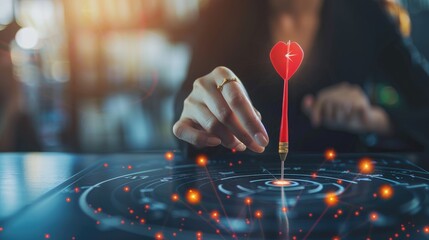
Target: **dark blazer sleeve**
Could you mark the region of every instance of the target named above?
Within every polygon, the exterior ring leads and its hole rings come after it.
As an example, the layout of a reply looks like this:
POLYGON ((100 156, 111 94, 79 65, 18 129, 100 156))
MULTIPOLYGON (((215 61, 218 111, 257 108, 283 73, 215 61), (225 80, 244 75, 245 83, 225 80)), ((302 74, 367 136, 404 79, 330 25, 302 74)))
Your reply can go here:
POLYGON ((398 92, 404 103, 398 107, 392 108, 385 108, 394 126, 396 133, 406 138, 416 141, 425 151, 429 151, 429 63, 417 50, 413 45, 409 39, 404 39, 392 22, 388 17, 381 13, 378 24, 380 29, 379 33, 383 35, 381 43, 379 58, 379 65, 384 71, 390 80, 392 85, 398 92))

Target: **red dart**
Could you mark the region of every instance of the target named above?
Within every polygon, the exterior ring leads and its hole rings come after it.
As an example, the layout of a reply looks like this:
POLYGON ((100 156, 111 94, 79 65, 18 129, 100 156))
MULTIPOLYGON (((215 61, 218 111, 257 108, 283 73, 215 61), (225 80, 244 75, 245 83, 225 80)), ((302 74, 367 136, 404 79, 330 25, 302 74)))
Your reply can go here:
POLYGON ((280 157, 282 161, 282 172, 281 177, 283 180, 283 165, 288 153, 288 141, 289 143, 288 134, 288 81, 294 74, 298 69, 302 62, 304 55, 304 53, 301 47, 298 43, 290 41, 287 43, 280 41, 274 45, 270 53, 270 58, 274 68, 277 72, 284 80, 283 104, 282 109, 282 115, 280 132, 279 147, 279 151, 280 157))

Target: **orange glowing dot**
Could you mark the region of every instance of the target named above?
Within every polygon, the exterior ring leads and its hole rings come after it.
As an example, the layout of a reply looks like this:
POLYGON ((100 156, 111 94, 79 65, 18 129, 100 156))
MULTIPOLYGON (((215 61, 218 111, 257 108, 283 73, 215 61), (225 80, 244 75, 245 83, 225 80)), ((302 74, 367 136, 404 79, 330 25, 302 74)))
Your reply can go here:
POLYGON ((196 231, 196 237, 198 238, 202 238, 202 234, 203 236, 202 232, 198 231, 197 233, 196 231))
POLYGON ((80 192, 80 188, 79 187, 75 187, 74 190, 75 193, 79 193, 80 192))
POLYGON ((141 220, 140 218, 140 224, 145 224, 146 222, 146 220, 142 218, 141 220))
POLYGON ((201 198, 201 196, 198 190, 194 189, 189 189, 187 192, 186 197, 187 201, 192 204, 198 204, 200 202, 201 198))
POLYGON ((370 221, 374 221, 373 222, 378 220, 378 214, 374 212, 372 213, 370 213, 370 221))
POLYGON ((246 197, 244 201, 246 205, 251 205, 252 203, 252 199, 250 197, 246 197))
POLYGON ((174 153, 170 151, 166 152, 164 156, 166 160, 170 161, 174 159, 174 153))
POLYGON ((171 199, 173 202, 177 202, 179 199, 179 195, 177 194, 172 194, 171 199))
POLYGON ((102 208, 97 208, 97 212, 102 212, 102 208))
POLYGON ((134 214, 134 210, 132 209, 130 209, 129 212, 130 214, 134 214))
POLYGON ((124 192, 129 192, 130 191, 130 187, 128 186, 124 186, 123 189, 124 192))
POLYGON ((155 234, 155 239, 160 240, 164 239, 164 237, 162 233, 160 232, 159 232, 155 234))
POLYGON ((388 199, 392 197, 393 195, 393 188, 389 185, 384 185, 380 187, 379 192, 380 197, 384 199, 388 199))
POLYGON ((216 220, 217 219, 219 218, 219 212, 215 210, 211 212, 211 217, 216 220))
POLYGON ((287 212, 287 207, 282 207, 282 212, 285 213, 287 212))
POLYGON ((50 234, 47 233, 44 235, 45 239, 50 239, 51 235, 50 237, 50 234))
POLYGON ((285 186, 290 184, 290 183, 289 181, 280 179, 281 180, 277 180, 273 181, 273 184, 279 186, 285 186))
POLYGON ((423 231, 425 234, 429 234, 429 226, 425 226, 423 230, 423 231))
POLYGON ((359 161, 358 166, 360 172, 366 174, 372 173, 374 170, 374 165, 371 159, 369 158, 364 158, 359 161))
POLYGON ((325 159, 328 160, 334 160, 336 157, 336 151, 333 149, 327 149, 325 152, 325 159))
POLYGON ((201 167, 205 167, 207 164, 208 160, 207 156, 203 155, 199 155, 196 160, 197 165, 201 167))
POLYGON ((340 208, 337 212, 340 216, 343 212, 340 208))
POLYGON ((338 202, 338 198, 336 194, 334 193, 327 193, 325 197, 325 203, 329 206, 333 206, 337 204, 338 202))
POLYGON ((109 166, 108 163, 105 163, 102 165, 106 168, 109 166))
POLYGON ((128 165, 127 167, 130 171, 133 167, 132 165, 128 165))
POLYGON ((336 236, 331 239, 333 240, 341 240, 341 238, 337 236, 336 236))
POLYGON ((317 178, 317 173, 312 173, 311 176, 313 178, 317 178))
POLYGON ((67 197, 66 200, 67 203, 71 202, 71 198, 69 197, 67 197))
POLYGON ((261 210, 257 210, 257 212, 256 210, 254 214, 255 218, 261 219, 263 216, 263 212, 261 210))
POLYGON ((237 150, 234 148, 232 148, 231 151, 232 153, 236 153, 237 150))

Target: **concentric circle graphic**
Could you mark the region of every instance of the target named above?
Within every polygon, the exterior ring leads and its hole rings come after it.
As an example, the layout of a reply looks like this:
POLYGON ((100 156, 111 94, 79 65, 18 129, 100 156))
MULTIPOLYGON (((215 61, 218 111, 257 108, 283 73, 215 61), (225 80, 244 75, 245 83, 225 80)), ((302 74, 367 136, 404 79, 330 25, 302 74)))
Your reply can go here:
POLYGON ((95 220, 101 229, 115 228, 141 235, 153 237, 157 234, 162 234, 163 239, 196 239, 199 234, 205 239, 287 239, 294 236, 300 239, 307 239, 310 230, 314 232, 341 231, 349 237, 353 236, 353 228, 368 223, 368 214, 376 211, 380 217, 387 220, 374 224, 384 227, 400 223, 399 215, 391 213, 392 206, 405 216, 412 216, 420 213, 419 207, 428 197, 416 189, 427 189, 428 177, 426 173, 416 170, 402 170, 393 163, 377 162, 376 172, 369 174, 361 174, 357 171, 355 161, 338 159, 331 163, 318 164, 314 163, 298 164, 290 162, 285 170, 285 178, 287 184, 280 186, 274 182, 280 178, 279 164, 261 164, 255 161, 232 160, 228 161, 210 161, 206 167, 189 164, 146 166, 134 166, 133 171, 114 174, 115 168, 106 173, 102 168, 94 177, 103 180, 87 187, 81 196, 79 202, 82 211, 95 220), (384 199, 380 194, 380 188, 389 185, 395 193, 390 199, 384 199), (329 226, 318 223, 317 218, 331 218, 329 226), (336 200, 334 206, 327 204, 327 196, 336 200))

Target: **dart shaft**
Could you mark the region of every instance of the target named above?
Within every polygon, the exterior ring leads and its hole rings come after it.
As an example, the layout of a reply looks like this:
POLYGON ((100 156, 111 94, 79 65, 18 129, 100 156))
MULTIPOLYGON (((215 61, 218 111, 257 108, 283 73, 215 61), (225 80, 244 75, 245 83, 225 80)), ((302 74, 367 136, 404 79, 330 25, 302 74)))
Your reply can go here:
POLYGON ((288 80, 284 81, 283 99, 282 106, 282 114, 280 128, 280 136, 279 142, 283 142, 287 143, 289 141, 288 126, 288 80))

